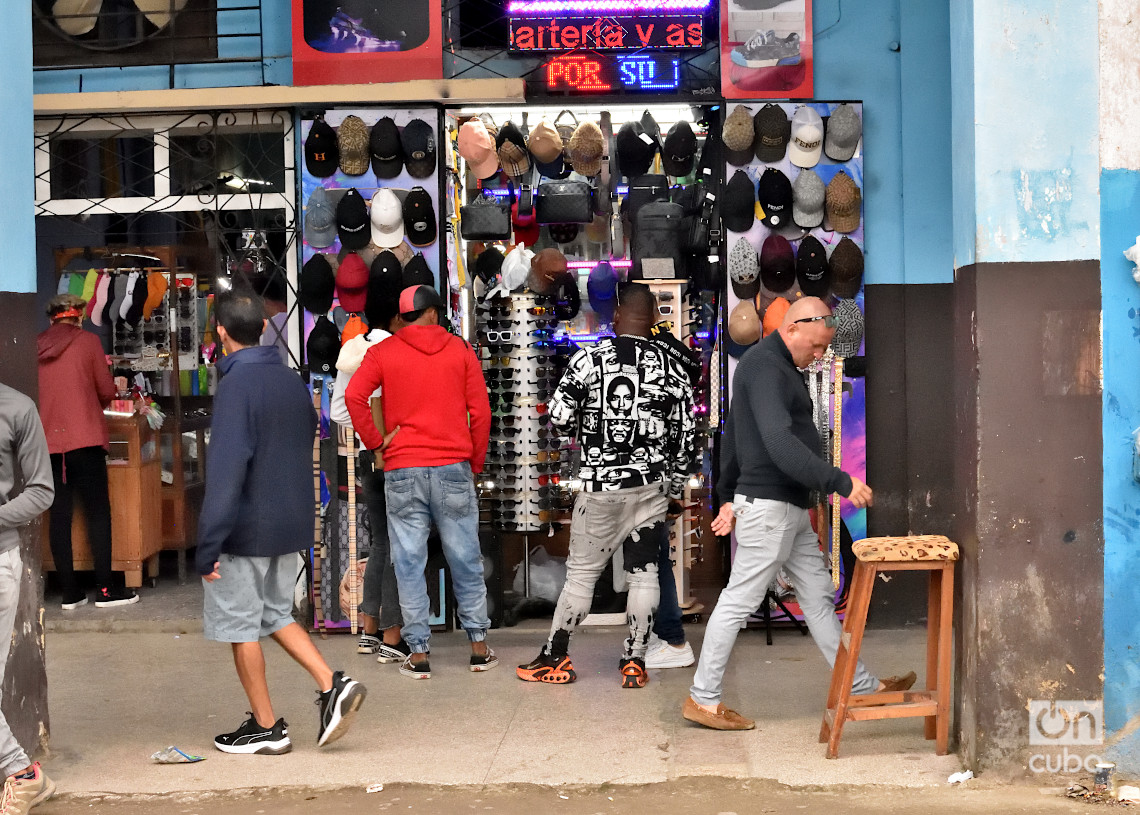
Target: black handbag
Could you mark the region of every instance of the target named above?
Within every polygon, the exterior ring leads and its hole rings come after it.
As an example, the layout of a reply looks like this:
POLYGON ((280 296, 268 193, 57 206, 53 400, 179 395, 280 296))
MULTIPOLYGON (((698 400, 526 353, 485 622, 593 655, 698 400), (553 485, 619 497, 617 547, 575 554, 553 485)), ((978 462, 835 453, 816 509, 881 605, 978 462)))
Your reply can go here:
POLYGON ((665 201, 648 203, 639 210, 635 220, 632 249, 634 263, 631 271, 634 278, 643 277, 642 270, 643 261, 650 259, 673 260, 673 276, 683 276, 684 270, 682 265, 681 244, 683 229, 684 212, 679 204, 665 201))
POLYGON ((511 221, 509 207, 499 203, 495 196, 484 192, 471 203, 460 208, 460 233, 464 240, 498 240, 509 239, 511 235, 511 221))
POLYGON ((669 183, 666 175, 652 174, 645 175, 637 176, 630 180, 628 192, 624 201, 624 210, 630 220, 636 222, 637 214, 644 205, 655 202, 669 202, 669 183))
POLYGON ((594 217, 591 197, 592 189, 588 183, 581 181, 548 181, 539 185, 535 202, 536 217, 539 224, 577 223, 581 224, 590 223, 594 217))

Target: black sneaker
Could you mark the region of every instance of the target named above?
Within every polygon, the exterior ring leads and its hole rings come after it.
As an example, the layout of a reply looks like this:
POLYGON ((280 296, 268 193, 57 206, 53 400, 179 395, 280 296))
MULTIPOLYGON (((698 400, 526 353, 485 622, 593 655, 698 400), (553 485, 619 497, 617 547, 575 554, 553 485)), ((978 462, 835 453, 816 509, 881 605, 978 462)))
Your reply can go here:
POLYGON ((356 713, 362 705, 367 693, 366 688, 360 683, 344 675, 341 670, 333 673, 333 687, 328 691, 318 694, 317 704, 320 712, 318 738, 318 746, 324 746, 333 742, 346 734, 356 713))
POLYGON ((96 608, 104 608, 128 605, 138 603, 140 599, 133 590, 125 588, 120 589, 104 587, 97 592, 95 604, 96 608))
POLYGON ((258 724, 250 712, 249 718, 235 731, 217 736, 214 740, 214 745, 219 751, 236 754, 251 754, 278 755, 290 752, 292 748, 292 743, 288 735, 287 724, 283 718, 279 718, 270 729, 258 724))
POLYGON ((63 611, 69 611, 88 604, 88 598, 85 592, 77 590, 73 592, 64 591, 61 607, 63 611))
POLYGON ((413 663, 410 655, 408 655, 400 666, 400 673, 415 679, 431 679, 431 673, 430 662, 426 659, 418 663, 413 663))
POLYGON ((471 672, 481 672, 490 670, 496 667, 500 663, 493 651, 488 647, 486 654, 478 655, 473 653, 470 658, 470 663, 469 668, 471 672))
POLYGON ((384 664, 400 662, 404 661, 411 653, 410 647, 406 641, 402 639, 396 645, 390 645, 381 641, 378 652, 377 662, 384 664))
POLYGON ((378 634, 374 634, 362 633, 358 641, 357 650, 358 654, 375 654, 380 649, 381 641, 378 634))

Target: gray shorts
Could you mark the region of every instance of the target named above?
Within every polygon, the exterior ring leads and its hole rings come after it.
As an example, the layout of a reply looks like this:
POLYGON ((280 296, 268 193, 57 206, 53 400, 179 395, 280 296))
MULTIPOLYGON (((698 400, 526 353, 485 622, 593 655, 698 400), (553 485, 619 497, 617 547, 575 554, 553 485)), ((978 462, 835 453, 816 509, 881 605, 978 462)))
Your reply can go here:
POLYGON ((220 557, 219 578, 212 582, 204 581, 203 631, 206 639, 231 643, 254 642, 283 628, 294 621, 292 615, 294 592, 301 566, 299 553, 271 557, 253 557, 225 554, 220 557))

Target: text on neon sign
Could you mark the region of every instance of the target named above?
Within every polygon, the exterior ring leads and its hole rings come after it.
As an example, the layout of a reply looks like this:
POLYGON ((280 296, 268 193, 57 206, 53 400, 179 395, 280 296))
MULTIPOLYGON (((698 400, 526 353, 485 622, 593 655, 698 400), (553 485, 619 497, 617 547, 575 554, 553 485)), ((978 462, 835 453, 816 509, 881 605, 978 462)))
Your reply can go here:
POLYGON ((526 18, 510 18, 510 49, 516 51, 565 51, 578 49, 601 50, 638 50, 648 48, 699 48, 703 46, 703 26, 700 16, 671 17, 644 15, 635 17, 526 18))
POLYGON ((673 90, 679 88, 681 71, 679 58, 658 57, 639 55, 606 60, 591 56, 576 54, 554 58, 545 65, 546 85, 549 90, 567 90, 581 92, 603 92, 617 90, 650 91, 673 90))

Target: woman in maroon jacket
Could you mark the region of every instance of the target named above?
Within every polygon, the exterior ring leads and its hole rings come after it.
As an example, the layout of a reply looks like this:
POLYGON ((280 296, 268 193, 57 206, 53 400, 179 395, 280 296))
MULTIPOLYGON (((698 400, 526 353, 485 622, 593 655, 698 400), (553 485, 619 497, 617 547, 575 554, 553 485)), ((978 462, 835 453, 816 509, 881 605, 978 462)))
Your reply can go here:
POLYGON ((102 411, 115 396, 115 387, 98 337, 80 328, 86 302, 80 297, 66 294, 53 297, 46 308, 52 325, 37 337, 39 372, 40 415, 47 438, 55 487, 55 499, 50 511, 50 543, 55 567, 63 589, 62 608, 69 611, 87 603, 86 593, 77 586, 74 571, 71 536, 73 490, 84 504, 89 541, 98 585, 97 608, 138 603, 138 596, 131 590, 114 586, 111 564, 112 553, 110 508, 106 459, 110 437, 102 411))

